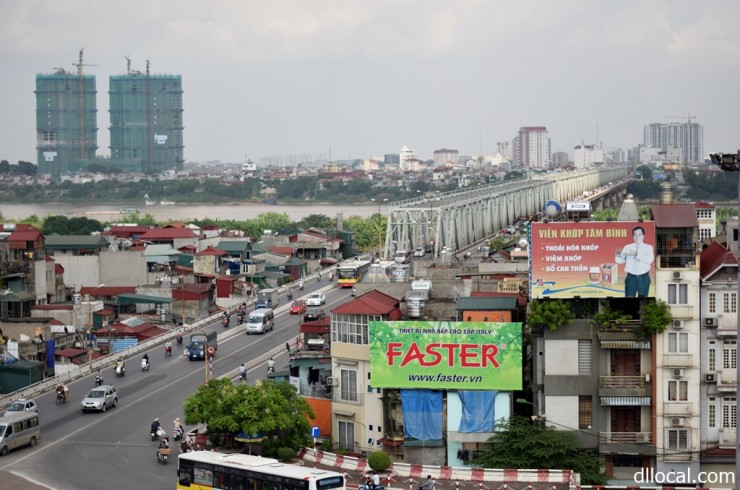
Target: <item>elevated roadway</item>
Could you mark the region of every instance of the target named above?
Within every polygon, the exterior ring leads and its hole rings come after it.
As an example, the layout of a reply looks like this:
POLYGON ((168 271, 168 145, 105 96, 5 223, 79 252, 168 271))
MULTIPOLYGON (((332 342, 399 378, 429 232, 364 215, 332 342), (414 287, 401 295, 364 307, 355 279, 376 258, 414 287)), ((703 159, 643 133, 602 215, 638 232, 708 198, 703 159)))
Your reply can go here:
POLYGON ((529 217, 538 214, 548 200, 555 200, 561 203, 581 197, 598 189, 603 190, 628 179, 628 169, 624 167, 606 167, 590 170, 542 174, 531 178, 484 185, 443 193, 429 193, 414 199, 390 203, 385 244, 381 253, 384 258, 390 258, 395 250, 412 250, 417 247, 433 244, 433 255, 437 257, 444 246, 455 253, 477 244, 513 223, 520 217, 529 217))

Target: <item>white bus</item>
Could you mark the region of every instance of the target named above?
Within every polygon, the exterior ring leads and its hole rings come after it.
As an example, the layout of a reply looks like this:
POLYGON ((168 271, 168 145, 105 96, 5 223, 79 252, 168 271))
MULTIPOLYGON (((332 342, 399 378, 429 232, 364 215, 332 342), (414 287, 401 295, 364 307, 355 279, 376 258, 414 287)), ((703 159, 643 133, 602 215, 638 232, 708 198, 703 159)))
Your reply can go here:
POLYGON ((275 459, 242 454, 227 454, 210 451, 195 451, 180 454, 178 460, 178 482, 176 488, 181 490, 194 488, 199 490, 214 489, 243 490, 328 490, 333 489, 346 490, 344 474, 337 472, 283 463, 275 459))

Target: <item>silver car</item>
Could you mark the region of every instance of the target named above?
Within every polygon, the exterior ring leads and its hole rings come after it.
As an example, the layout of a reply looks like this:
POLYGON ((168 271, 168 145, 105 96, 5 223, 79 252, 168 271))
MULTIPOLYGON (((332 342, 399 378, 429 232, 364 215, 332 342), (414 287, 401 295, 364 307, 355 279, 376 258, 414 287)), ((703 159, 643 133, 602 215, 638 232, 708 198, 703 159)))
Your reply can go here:
POLYGON ((89 411, 100 411, 104 412, 109 408, 117 406, 118 403, 117 392, 114 386, 108 385, 102 385, 92 389, 81 402, 81 405, 83 413, 89 411))
POLYGON ((4 414, 6 416, 14 413, 18 413, 26 411, 33 412, 38 412, 37 406, 34 400, 30 400, 21 398, 11 404, 6 410, 4 414))

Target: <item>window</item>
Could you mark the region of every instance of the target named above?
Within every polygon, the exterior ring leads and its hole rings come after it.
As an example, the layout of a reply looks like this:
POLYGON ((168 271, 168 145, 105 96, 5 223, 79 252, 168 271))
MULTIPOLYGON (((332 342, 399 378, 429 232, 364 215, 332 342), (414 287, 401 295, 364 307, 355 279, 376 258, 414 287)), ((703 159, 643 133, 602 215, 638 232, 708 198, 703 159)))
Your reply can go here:
POLYGON ((723 368, 728 370, 733 369, 737 369, 737 345, 736 341, 725 341, 723 347, 723 368))
POLYGON ((676 450, 679 449, 683 450, 688 449, 688 429, 668 429, 668 441, 667 448, 676 450))
POLYGON ((716 349, 714 345, 714 341, 710 341, 710 344, 708 352, 708 372, 716 372, 716 349))
POLYGON ((578 374, 585 375, 589 375, 592 371, 592 355, 591 349, 592 345, 591 340, 578 340, 578 374))
POLYGON ((357 375, 356 371, 343 369, 341 372, 340 399, 344 401, 358 402, 357 379, 357 375))
POLYGON ((354 442, 354 423, 340 420, 338 423, 339 432, 338 441, 338 448, 347 451, 354 451, 355 447, 354 442))
POLYGON ((709 293, 708 298, 708 305, 709 313, 716 313, 716 293, 711 292, 713 293, 709 293))
POLYGON ((710 399, 710 403, 708 407, 708 427, 711 428, 715 428, 716 426, 716 406, 714 403, 714 399, 710 399))
POLYGON ((668 380, 668 401, 688 401, 688 381, 682 380, 668 380))
POLYGON ((590 430, 592 426, 592 415, 593 411, 592 398, 591 396, 579 396, 579 430, 590 430))
POLYGON ((368 323, 371 321, 383 321, 382 316, 376 315, 369 316, 367 315, 343 314, 339 314, 334 317, 332 324, 332 340, 338 342, 366 345, 369 345, 368 323))
POLYGON ((688 353, 688 332, 668 332, 668 353, 688 353))
POLYGON ((736 426, 736 399, 737 398, 733 397, 722 399, 722 429, 734 429, 736 426))
POLYGON ((737 313, 737 293, 723 293, 723 311, 726 313, 737 313))
POLYGON ((668 283, 668 304, 688 304, 688 285, 686 284, 668 283))
POLYGON ((697 209, 697 218, 702 219, 711 219, 712 217, 712 210, 710 209, 697 209))

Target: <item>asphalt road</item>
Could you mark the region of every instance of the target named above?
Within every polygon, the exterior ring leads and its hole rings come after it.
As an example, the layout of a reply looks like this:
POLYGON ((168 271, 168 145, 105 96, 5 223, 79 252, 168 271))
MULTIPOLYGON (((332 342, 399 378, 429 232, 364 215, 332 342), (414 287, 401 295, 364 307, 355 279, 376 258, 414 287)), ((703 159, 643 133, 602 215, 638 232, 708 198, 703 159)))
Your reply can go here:
MULTIPOLYGON (((156 461, 157 443, 150 440, 149 427, 154 418, 158 417, 166 431, 171 434, 175 417, 184 419, 182 408, 184 399, 196 391, 205 379, 204 362, 190 361, 182 355, 182 347, 175 346, 174 356, 165 359, 163 347, 149 351, 151 368, 147 373, 140 370, 141 354, 126 361, 126 376, 117 379, 111 367, 103 373, 104 383, 115 385, 119 394, 119 406, 104 413, 81 413, 80 401, 94 385, 93 377, 84 378, 69 385, 71 397, 67 403, 57 406, 52 392, 36 397, 42 424, 42 439, 35 448, 21 448, 0 459, 0 470, 7 470, 58 490, 79 490, 107 488, 123 488, 172 489, 176 481, 176 457, 180 448, 173 448, 172 458, 166 467, 156 461)), ((264 335, 245 335, 242 327, 230 326, 230 330, 239 329, 241 333, 226 340, 219 340, 219 348, 214 360, 214 377, 235 372, 240 363, 256 359, 272 349, 295 339, 298 333, 298 317, 284 312, 277 313, 275 330, 264 335)), ((327 303, 324 307, 326 312, 350 299, 350 289, 330 289, 325 278, 321 283, 305 286, 304 294, 321 289, 326 293, 327 303)), ((262 363, 248 372, 249 383, 265 377, 266 367, 262 363)), ((278 371, 288 365, 288 354, 284 349, 276 359, 278 371)), ((225 331, 220 323, 214 322, 207 330, 225 331)), ((282 295, 279 309, 291 303, 282 295)), ((232 325, 237 321, 232 314, 232 325)))

